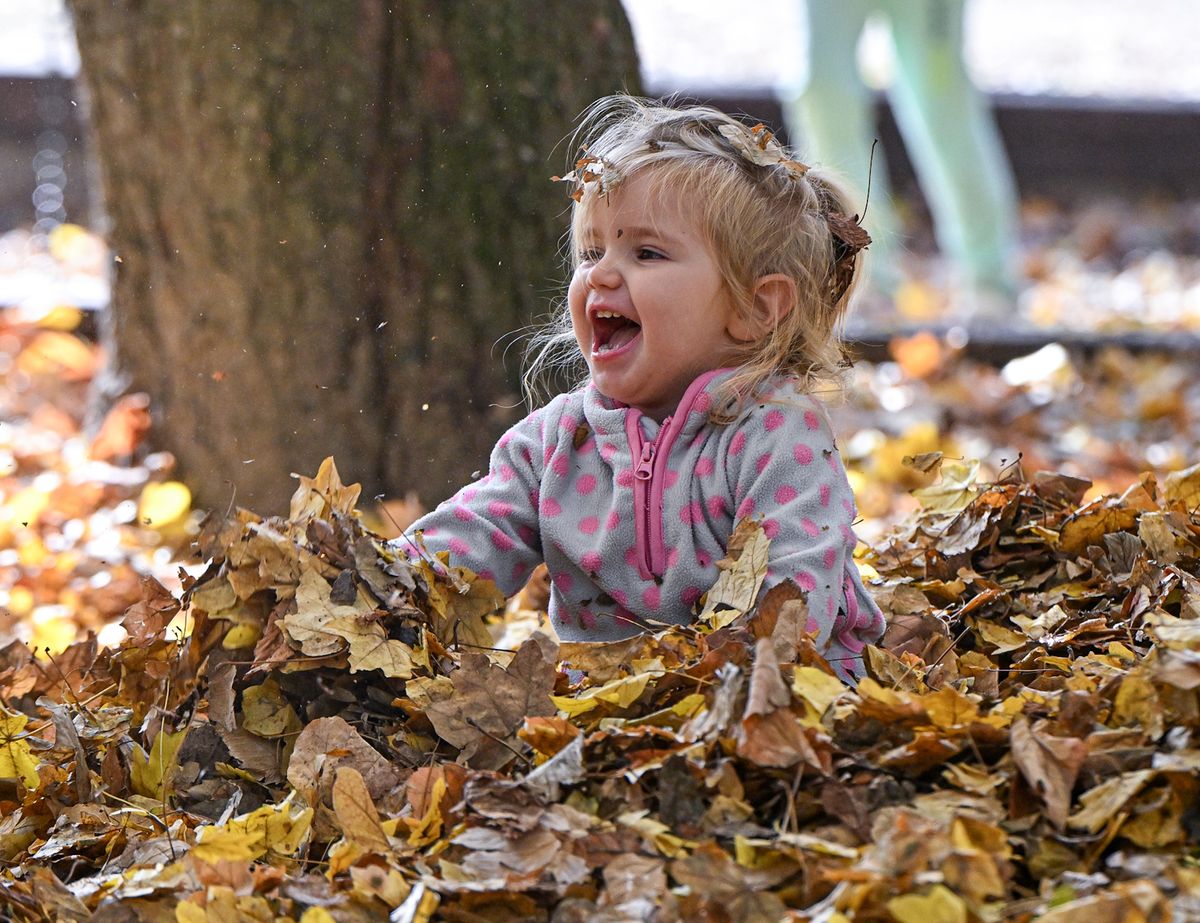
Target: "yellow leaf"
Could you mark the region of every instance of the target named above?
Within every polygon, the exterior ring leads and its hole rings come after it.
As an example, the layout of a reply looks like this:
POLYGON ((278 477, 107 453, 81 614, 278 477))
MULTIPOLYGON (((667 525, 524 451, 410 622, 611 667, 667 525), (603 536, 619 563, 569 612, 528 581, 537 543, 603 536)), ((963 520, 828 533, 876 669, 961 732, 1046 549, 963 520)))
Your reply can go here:
POLYGON ((253 647, 261 637, 261 630, 259 626, 254 624, 244 623, 235 625, 224 636, 221 643, 222 648, 226 650, 238 650, 253 647))
POLYGON ((818 719, 822 716, 832 702, 848 688, 838 679, 821 670, 811 667, 796 667, 793 674, 792 692, 800 699, 812 706, 818 719))
POLYGON ((171 525, 183 519, 191 508, 192 496, 187 486, 177 481, 170 481, 161 483, 151 482, 144 487, 138 502, 138 518, 143 524, 156 529, 171 525))
POLYGON ((348 663, 351 673, 368 670, 380 670, 388 678, 410 679, 413 675, 414 665, 411 648, 397 640, 389 639, 383 626, 377 621, 366 621, 356 616, 340 616, 325 623, 326 630, 346 640, 349 645, 348 663))
POLYGON ((622 813, 617 818, 617 822, 634 830, 647 840, 664 855, 670 858, 679 858, 687 855, 689 849, 698 846, 696 842, 684 839, 672 833, 670 827, 648 816, 645 810, 622 813))
POLYGON ((311 656, 324 656, 341 652, 347 647, 347 641, 340 632, 330 629, 329 622, 344 616, 353 619, 369 615, 373 608, 359 594, 353 606, 334 603, 330 597, 332 586, 314 569, 305 569, 301 574, 296 591, 297 612, 284 616, 281 624, 286 634, 294 641, 300 644, 302 653, 311 656))
POLYGON ((957 513, 969 506, 979 491, 975 485, 980 463, 976 458, 964 461, 944 461, 941 470, 941 478, 937 484, 913 490, 912 494, 920 503, 924 509, 945 513, 957 513))
POLYGON ((1190 510, 1200 504, 1200 463, 1183 470, 1170 473, 1164 478, 1164 491, 1165 499, 1169 502, 1177 501, 1190 510))
POLYGON ((254 811, 231 819, 222 825, 207 825, 197 828, 197 844, 191 852, 198 858, 209 863, 224 861, 247 861, 271 854, 278 856, 290 856, 296 853, 309 834, 313 813, 312 808, 303 808, 293 803, 291 795, 278 805, 265 805, 254 811))
POLYGON ((263 684, 247 688, 242 695, 244 721, 243 726, 246 731, 265 738, 275 738, 299 732, 303 726, 297 714, 273 678, 269 678, 263 684))
POLYGON ((948 684, 936 692, 923 696, 921 702, 931 722, 938 728, 949 729, 968 725, 978 717, 979 710, 977 702, 959 692, 948 684))
POLYGON ((316 906, 312 906, 305 910, 299 919, 299 923, 336 923, 335 919, 326 909, 316 906))
POLYGON ((444 777, 440 774, 435 780, 427 802, 428 806, 425 813, 416 825, 412 827, 408 840, 408 846, 419 847, 427 845, 433 842, 440 836, 443 822, 440 805, 448 787, 444 777))
POLYGON ((741 544, 741 555, 733 562, 724 561, 717 564, 722 570, 714 586, 709 590, 700 619, 714 629, 725 626, 755 605, 767 569, 769 541, 760 522, 742 519, 736 526, 729 545, 741 544))
POLYGON ((315 479, 297 475, 300 484, 290 500, 290 519, 295 523, 302 523, 314 518, 328 519, 335 513, 350 517, 361 491, 359 484, 343 485, 332 456, 322 461, 315 479))
POLYGON ((942 885, 934 885, 926 895, 910 894, 891 899, 886 906, 897 923, 967 923, 967 908, 962 899, 942 885))
POLYGON ((40 780, 37 772, 38 760, 34 757, 24 729, 29 719, 23 714, 13 714, 0 706, 0 778, 13 779, 20 779, 27 789, 34 791, 38 790, 40 780))
POLYGON ((177 753, 187 733, 187 728, 176 732, 161 731, 155 738, 148 755, 141 747, 135 745, 130 756, 130 783, 135 793, 161 801, 166 795, 165 786, 177 766, 177 753))
POLYGON ((371 852, 384 853, 390 850, 389 841, 380 824, 380 818, 362 775, 351 766, 338 767, 332 791, 334 813, 346 839, 371 852))
POLYGON ((207 923, 208 917, 206 910, 190 900, 178 902, 175 909, 175 915, 177 923, 207 923))

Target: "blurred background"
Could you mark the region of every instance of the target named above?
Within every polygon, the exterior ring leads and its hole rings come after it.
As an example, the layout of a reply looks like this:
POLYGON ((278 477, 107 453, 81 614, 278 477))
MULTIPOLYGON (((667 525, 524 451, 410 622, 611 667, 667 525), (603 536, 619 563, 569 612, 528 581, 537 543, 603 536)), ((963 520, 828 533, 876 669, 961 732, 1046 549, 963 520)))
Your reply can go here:
MULTIPOLYGON (((487 198, 515 177, 540 185, 569 159, 560 143, 584 101, 617 89, 686 94, 764 120, 805 151, 861 180, 864 143, 837 136, 855 105, 865 107, 865 136, 879 139, 866 222, 878 221, 871 283, 846 326, 855 364, 834 413, 869 541, 903 516, 926 477, 902 464, 903 457, 932 451, 981 460, 983 476, 1051 468, 1091 479, 1097 494, 1200 461, 1200 385, 1194 372, 1200 319, 1200 78, 1193 0, 997 0, 862 4, 764 0, 745 9, 707 0, 631 0, 599 6, 537 39, 519 14, 489 13, 476 25, 485 43, 470 65, 438 43, 462 25, 449 13, 413 58, 396 57, 384 90, 364 103, 344 63, 418 28, 380 15, 348 28, 302 7, 291 22, 196 8, 176 22, 85 1, 0 0, 0 603, 12 617, 6 631, 54 644, 125 609, 145 572, 170 582, 205 509, 285 509, 290 470, 308 474, 329 453, 366 486, 377 528, 388 532, 447 494, 483 462, 496 434, 520 414, 516 352, 502 335, 548 312, 563 277, 552 250, 562 227, 562 205, 537 192, 541 235, 525 234, 521 213, 497 234, 506 205, 487 198), (497 62, 528 41, 532 61, 554 42, 577 50, 540 76, 503 75, 497 62), (420 118, 378 123, 278 115, 325 100, 347 113, 421 107, 420 118), (431 239, 462 202, 471 234, 431 239), (277 65, 260 31, 309 60, 277 65), (418 184, 402 177, 403 166, 428 153, 433 158, 418 184), (268 173, 222 174, 241 155, 268 173), (274 88, 261 104, 243 88, 262 80, 274 88), (501 125, 518 99, 540 109, 501 125), (470 382, 437 379, 448 366, 459 366, 470 382), (941 10, 921 25, 906 20, 923 9, 941 10), (364 378, 400 369, 391 385, 364 378), (488 277, 498 264, 521 281, 488 277), (298 143, 298 166, 278 138, 298 143), (495 313, 501 328, 471 325, 495 313), (333 281, 308 281, 309 264, 333 281), (481 141, 491 120, 501 140, 481 141)), ((469 2, 429 8, 478 14, 469 2)))

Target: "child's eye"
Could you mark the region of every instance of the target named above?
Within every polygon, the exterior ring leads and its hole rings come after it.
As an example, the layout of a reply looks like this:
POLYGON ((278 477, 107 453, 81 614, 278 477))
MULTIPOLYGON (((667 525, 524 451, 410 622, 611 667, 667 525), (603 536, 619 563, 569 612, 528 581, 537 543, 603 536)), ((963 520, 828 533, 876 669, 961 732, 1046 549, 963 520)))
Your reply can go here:
POLYGON ((643 248, 645 247, 637 249, 637 255, 640 260, 656 260, 665 259, 664 255, 658 251, 650 248, 643 248))
POLYGON ((594 248, 581 250, 578 255, 578 260, 580 264, 598 261, 602 256, 602 252, 594 248))

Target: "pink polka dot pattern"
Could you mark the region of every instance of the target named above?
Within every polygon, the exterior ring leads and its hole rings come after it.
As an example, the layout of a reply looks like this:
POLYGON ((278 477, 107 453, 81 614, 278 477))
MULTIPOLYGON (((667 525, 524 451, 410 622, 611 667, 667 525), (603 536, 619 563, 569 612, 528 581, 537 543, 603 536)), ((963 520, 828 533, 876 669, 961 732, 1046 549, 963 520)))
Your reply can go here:
POLYGON ((520 587, 539 558, 548 562, 552 574, 554 618, 564 640, 609 641, 647 628, 647 618, 686 622, 715 576, 715 559, 722 557, 731 519, 758 519, 771 541, 766 587, 789 577, 809 595, 809 628, 839 674, 863 670, 856 651, 879 635, 872 620, 877 618, 849 560, 853 501, 823 407, 792 380, 744 407, 729 403, 732 422, 715 426, 709 419, 720 392, 699 393, 686 418, 681 414, 656 436, 656 480, 645 493, 638 489, 629 437, 632 412, 624 405, 600 394, 594 387, 555 398, 544 412, 529 416, 498 442, 489 474, 466 488, 426 518, 443 533, 428 546, 486 575, 494 567, 503 592, 520 587), (647 514, 652 541, 663 542, 652 556, 663 563, 657 580, 647 580, 641 568, 647 514), (650 501, 650 509, 638 508, 636 498, 650 501), (660 499, 663 519, 654 521, 660 499))
POLYGON ((511 538, 499 529, 491 531, 490 538, 493 546, 498 550, 502 552, 507 552, 511 551, 515 548, 515 544, 511 538))
POLYGON ((820 633, 820 623, 814 618, 810 616, 807 621, 805 632, 811 635, 816 635, 820 633))
POLYGON ((495 572, 489 569, 483 569, 478 572, 478 576, 483 579, 490 580, 494 582, 496 578, 495 572))
POLYGON ((690 525, 698 523, 703 521, 703 509, 698 501, 692 501, 684 506, 680 511, 680 520, 684 523, 690 525))

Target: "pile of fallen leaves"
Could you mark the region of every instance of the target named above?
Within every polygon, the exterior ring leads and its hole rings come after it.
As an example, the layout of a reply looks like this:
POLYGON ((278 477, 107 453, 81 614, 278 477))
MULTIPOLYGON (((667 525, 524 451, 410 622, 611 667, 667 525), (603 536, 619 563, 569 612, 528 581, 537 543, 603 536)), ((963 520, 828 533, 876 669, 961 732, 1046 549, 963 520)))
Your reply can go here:
POLYGON ((43 664, 17 642, 1 650, 0 893, 10 918, 34 920, 438 920, 969 921, 1188 920, 1200 915, 1200 875, 1195 848, 1200 825, 1200 582, 1198 575, 1200 469, 1143 481, 1123 493, 1080 504, 1087 482, 1058 475, 975 484, 970 466, 945 464, 940 482, 921 491, 922 511, 868 553, 875 591, 893 623, 889 649, 867 649, 868 677, 852 689, 841 682, 804 634, 804 594, 785 584, 748 612, 764 570, 762 529, 743 527, 695 626, 604 644, 559 644, 537 631, 513 649, 501 649, 503 601, 490 584, 433 558, 404 555, 361 526, 355 487, 342 486, 331 463, 300 483, 286 521, 242 512, 206 523, 198 544, 212 564, 177 597, 152 583, 123 619, 130 640, 115 650, 80 641, 43 664))

